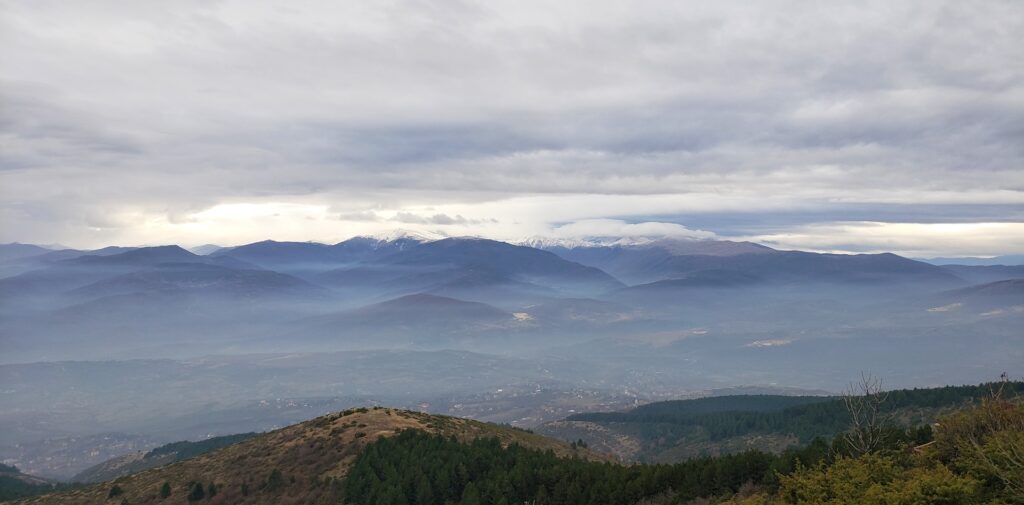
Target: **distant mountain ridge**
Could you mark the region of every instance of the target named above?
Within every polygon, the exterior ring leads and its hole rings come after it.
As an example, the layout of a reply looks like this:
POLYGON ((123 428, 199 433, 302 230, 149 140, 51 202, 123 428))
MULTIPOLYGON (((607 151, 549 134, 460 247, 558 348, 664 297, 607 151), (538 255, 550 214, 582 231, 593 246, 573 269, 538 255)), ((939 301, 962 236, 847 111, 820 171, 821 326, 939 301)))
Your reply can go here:
POLYGON ((44 254, 52 251, 51 249, 32 244, 26 244, 15 242, 14 243, 0 244, 0 261, 6 261, 19 259, 44 254))
POLYGON ((687 278, 701 271, 731 271, 756 278, 789 282, 896 282, 901 281, 948 283, 955 283, 960 280, 952 273, 935 266, 901 257, 891 253, 843 255, 776 250, 756 243, 707 240, 675 240, 662 239, 629 244, 562 246, 549 246, 545 248, 567 259, 602 269, 632 285, 687 278))
POLYGON ((111 255, 99 255, 87 254, 66 260, 66 264, 87 265, 138 265, 142 264, 149 265, 162 263, 205 262, 204 258, 192 253, 177 245, 162 245, 135 249, 111 255))
POLYGON ((466 293, 478 293, 489 288, 533 292, 551 290, 575 294, 586 293, 598 293, 622 286, 620 282, 599 269, 568 261, 550 252, 486 239, 464 238, 446 238, 374 257, 361 265, 329 271, 317 277, 318 281, 330 286, 346 289, 359 286, 396 296, 409 293, 443 291, 447 294, 462 297, 466 293))

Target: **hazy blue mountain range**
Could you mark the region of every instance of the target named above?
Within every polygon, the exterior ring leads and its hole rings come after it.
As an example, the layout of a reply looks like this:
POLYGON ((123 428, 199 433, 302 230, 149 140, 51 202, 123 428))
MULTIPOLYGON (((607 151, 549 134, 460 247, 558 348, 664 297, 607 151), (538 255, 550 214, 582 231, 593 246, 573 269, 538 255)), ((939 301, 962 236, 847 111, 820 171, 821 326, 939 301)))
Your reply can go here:
POLYGON ((0 432, 0 455, 40 475, 67 477, 99 461, 87 454, 114 456, 177 440, 268 429, 335 409, 373 401, 530 427, 580 412, 611 410, 741 385, 772 393, 796 389, 837 392, 865 369, 886 379, 890 387, 911 387, 988 381, 1005 372, 1024 375, 1024 274, 1015 266, 938 266, 889 254, 842 255, 776 250, 752 243, 669 240, 572 244, 532 243, 543 248, 472 238, 429 239, 401 236, 384 239, 361 237, 334 244, 266 241, 197 254, 177 246, 111 247, 92 251, 54 250, 20 244, 0 246, 0 432), (50 468, 55 453, 78 463, 50 468))
POLYGON ((1018 267, 937 266, 889 254, 843 255, 774 250, 757 244, 713 241, 660 240, 630 245, 552 246, 547 250, 477 238, 426 239, 402 236, 392 240, 358 237, 335 244, 264 241, 198 255, 175 245, 134 248, 107 248, 96 251, 55 251, 23 244, 3 245, 4 264, 33 265, 32 269, 0 278, 0 328, 7 361, 80 357, 145 357, 175 349, 174 357, 243 349, 278 352, 293 346, 306 350, 398 348, 427 349, 452 348, 487 351, 573 345, 594 338, 641 338, 702 327, 713 332, 759 331, 768 334, 865 326, 865 314, 873 321, 897 320, 916 325, 976 324, 1002 326, 1020 316, 1015 307, 1024 303, 1013 293, 979 304, 962 303, 966 310, 936 309, 945 292, 1022 277, 1018 267), (967 311, 984 305, 986 317, 967 311))

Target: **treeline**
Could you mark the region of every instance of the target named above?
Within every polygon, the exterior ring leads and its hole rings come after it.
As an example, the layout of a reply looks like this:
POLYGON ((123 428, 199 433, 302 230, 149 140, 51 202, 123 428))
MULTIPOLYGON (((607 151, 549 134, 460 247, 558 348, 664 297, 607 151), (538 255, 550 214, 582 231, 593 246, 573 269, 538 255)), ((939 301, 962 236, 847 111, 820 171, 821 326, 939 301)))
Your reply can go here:
POLYGON ((629 504, 668 489, 687 489, 693 497, 721 493, 736 489, 753 476, 758 481, 768 475, 774 458, 766 453, 753 452, 718 458, 704 458, 669 466, 627 466, 574 459, 559 459, 553 452, 530 449, 514 444, 504 449, 497 439, 482 439, 467 443, 418 431, 406 431, 394 437, 382 439, 367 447, 355 463, 346 480, 345 495, 347 500, 356 505, 419 505, 457 503, 462 505, 539 503, 572 505, 594 503, 629 504))
MULTIPOLYGON (((571 420, 610 423, 634 423, 645 437, 678 436, 681 432, 679 428, 703 428, 713 441, 750 434, 781 433, 795 436, 804 444, 818 436, 830 436, 844 430, 849 422, 849 414, 841 399, 830 397, 795 397, 760 395, 744 395, 690 400, 660 402, 642 406, 627 412, 578 414, 567 418, 571 420)), ((959 407, 992 395, 995 384, 983 384, 971 386, 952 386, 937 388, 900 390, 890 391, 881 411, 887 413, 910 408, 930 408, 959 407)), ((1000 383, 1004 395, 1015 396, 1024 393, 1024 382, 1000 383)))
MULTIPOLYGON (((658 496, 673 503, 683 503, 698 498, 736 494, 743 487, 771 488, 777 485, 779 475, 789 474, 801 465, 813 465, 845 453, 841 438, 831 442, 820 439, 804 448, 789 450, 780 455, 754 451, 716 457, 702 457, 671 465, 622 465, 556 457, 553 452, 525 448, 514 444, 504 448, 497 439, 482 439, 465 444, 451 438, 411 430, 370 444, 357 459, 345 482, 345 497, 354 505, 508 504, 532 503, 557 505, 604 504, 632 504, 644 499, 658 496)), ((902 431, 891 427, 886 440, 887 447, 904 447, 922 440, 930 440, 930 429, 902 431)))
POLYGON ((746 505, 886 503, 893 505, 945 504, 1024 504, 1024 405, 998 398, 983 398, 978 404, 942 418, 935 433, 929 424, 905 430, 890 426, 882 427, 881 443, 865 454, 854 450, 842 434, 828 440, 819 437, 806 446, 775 455, 754 451, 718 457, 703 457, 672 465, 622 465, 556 457, 553 452, 525 448, 514 444, 504 448, 496 438, 466 442, 413 430, 371 443, 356 460, 344 483, 345 502, 357 505, 437 505, 519 504, 552 505, 685 504, 697 499, 746 505))

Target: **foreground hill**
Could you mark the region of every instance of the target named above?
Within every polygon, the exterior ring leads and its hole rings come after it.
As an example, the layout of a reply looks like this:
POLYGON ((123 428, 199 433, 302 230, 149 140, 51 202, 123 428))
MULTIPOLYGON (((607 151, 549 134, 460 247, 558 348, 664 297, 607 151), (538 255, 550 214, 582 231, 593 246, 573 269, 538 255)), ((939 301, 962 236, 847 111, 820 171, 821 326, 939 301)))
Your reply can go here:
MULTIPOLYGON (((466 420, 384 408, 357 409, 329 415, 269 433, 188 460, 94 486, 21 501, 40 504, 117 503, 220 504, 299 503, 508 505, 523 503, 571 505, 586 504, 633 505, 708 503, 740 503, 763 505, 778 503, 848 504, 853 503, 919 504, 1016 503, 1024 502, 1024 475, 1020 475, 1018 454, 1024 451, 1024 405, 1001 396, 1020 393, 1022 383, 1004 383, 996 385, 895 392, 895 404, 906 405, 910 399, 922 406, 975 397, 974 393, 987 388, 990 394, 941 416, 937 425, 886 426, 871 432, 873 442, 864 446, 857 437, 816 438, 805 446, 774 454, 754 450, 714 457, 700 457, 669 465, 618 465, 593 455, 582 440, 567 445, 528 432, 466 420)), ((639 415, 659 418, 712 414, 739 401, 734 398, 684 404, 655 404, 639 415)), ((770 410, 785 403, 792 406, 770 412, 823 405, 795 399, 745 397, 746 407, 770 410)), ((731 415, 760 412, 740 410, 731 415)))
POLYGON ((366 446, 380 439, 411 429, 451 437, 466 442, 481 438, 496 438, 504 445, 515 443, 526 447, 551 451, 560 456, 579 456, 590 459, 601 459, 587 450, 523 431, 475 421, 385 408, 351 410, 328 415, 261 435, 194 458, 107 482, 63 493, 41 496, 18 503, 53 504, 88 504, 105 503, 110 497, 112 503, 148 504, 187 504, 196 484, 201 484, 204 503, 219 504, 339 503, 342 497, 342 483, 353 462, 366 446), (166 482, 169 493, 161 492, 166 482))

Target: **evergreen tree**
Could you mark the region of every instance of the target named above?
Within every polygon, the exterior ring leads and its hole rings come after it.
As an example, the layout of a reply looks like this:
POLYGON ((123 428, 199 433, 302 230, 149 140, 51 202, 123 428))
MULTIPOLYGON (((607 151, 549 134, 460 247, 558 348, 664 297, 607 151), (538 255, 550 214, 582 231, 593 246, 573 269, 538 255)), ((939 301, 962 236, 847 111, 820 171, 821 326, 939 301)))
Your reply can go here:
POLYGON ((482 505, 481 497, 476 485, 472 481, 465 486, 461 499, 461 505, 482 505))
POLYGON ((434 495, 430 483, 422 473, 417 478, 415 496, 416 498, 415 503, 418 505, 432 505, 434 502, 434 495))
POLYGON ((193 502, 201 500, 205 497, 205 493, 203 487, 201 483, 198 482, 193 484, 191 490, 187 496, 188 502, 193 502))

